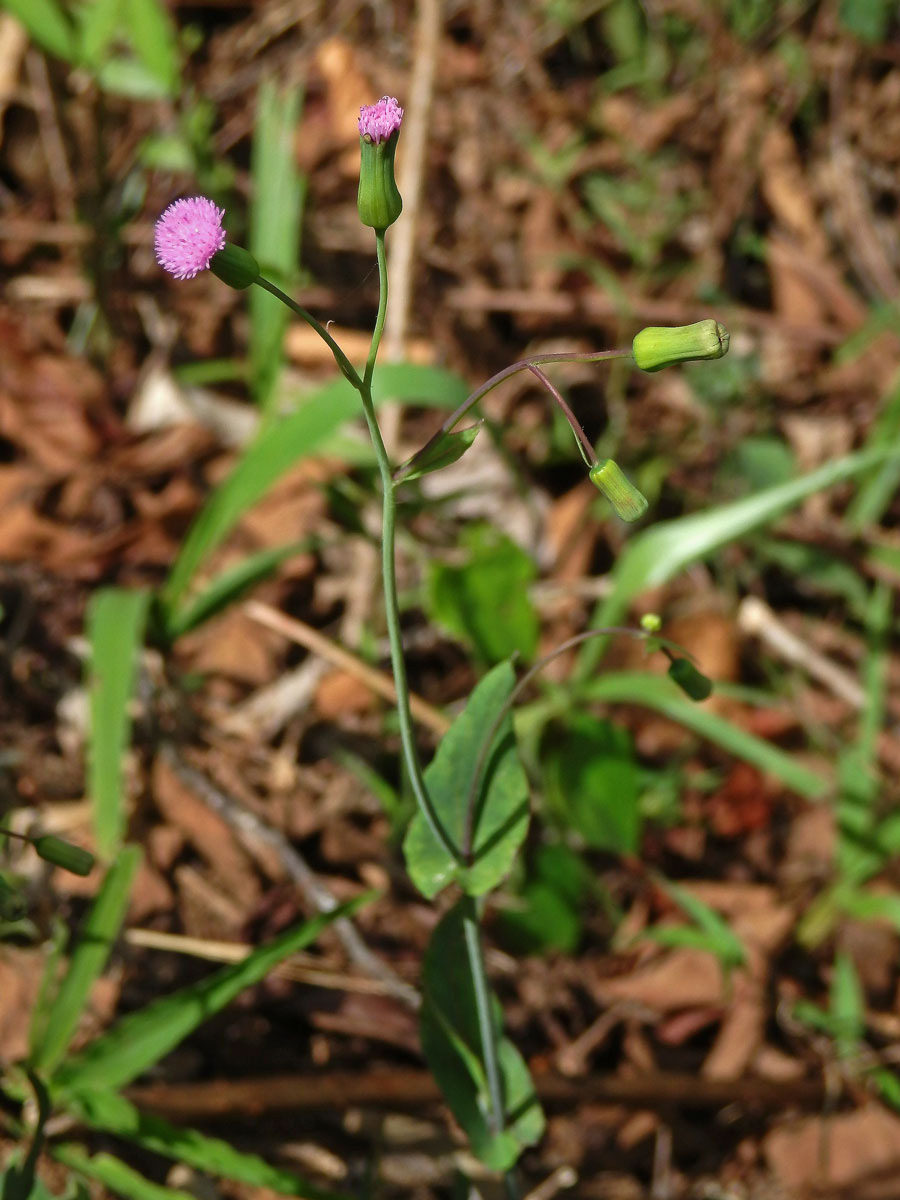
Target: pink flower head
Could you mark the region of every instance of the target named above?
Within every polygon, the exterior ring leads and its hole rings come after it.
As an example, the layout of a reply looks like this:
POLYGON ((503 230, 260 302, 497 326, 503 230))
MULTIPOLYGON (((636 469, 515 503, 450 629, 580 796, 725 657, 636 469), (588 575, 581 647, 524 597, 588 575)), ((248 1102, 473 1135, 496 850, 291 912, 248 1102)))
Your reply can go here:
POLYGON ((225 214, 210 199, 203 197, 192 197, 177 200, 168 207, 156 222, 154 244, 158 264, 178 279, 190 279, 209 267, 213 256, 224 248, 227 238, 221 224, 225 214))
POLYGON ((400 107, 396 97, 383 96, 375 105, 361 106, 358 126, 360 134, 377 144, 390 138, 392 134, 400 128, 404 110, 400 107))

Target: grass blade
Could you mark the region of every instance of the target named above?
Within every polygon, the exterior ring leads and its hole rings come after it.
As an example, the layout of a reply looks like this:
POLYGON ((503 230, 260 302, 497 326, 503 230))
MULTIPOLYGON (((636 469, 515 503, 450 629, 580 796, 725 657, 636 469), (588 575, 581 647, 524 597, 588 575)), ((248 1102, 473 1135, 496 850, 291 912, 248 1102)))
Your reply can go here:
POLYGON ((197 1200, 192 1194, 182 1190, 155 1184, 114 1156, 108 1153, 88 1154, 79 1146, 72 1144, 63 1144, 52 1147, 51 1154, 54 1159, 77 1173, 102 1184, 111 1191, 129 1200, 197 1200))
POLYGON ((95 1129, 103 1130, 129 1140, 147 1150, 157 1153, 216 1176, 222 1176, 258 1187, 272 1189, 284 1195, 303 1197, 309 1200, 350 1200, 345 1196, 318 1188, 292 1173, 273 1167, 256 1155, 239 1151, 223 1140, 205 1135, 193 1129, 177 1127, 157 1116, 140 1112, 125 1098, 112 1092, 93 1091, 73 1096, 71 1107, 75 1114, 95 1129))
POLYGON ((102 971, 126 913, 132 882, 141 858, 139 847, 130 846, 123 849, 108 870, 80 936, 66 973, 50 1007, 45 1027, 37 1038, 30 1064, 36 1071, 52 1072, 63 1059, 88 998, 91 987, 102 971))
POLYGON ((101 856, 108 858, 120 848, 124 837, 126 814, 122 789, 122 757, 129 740, 131 721, 129 707, 136 679, 138 650, 142 642, 149 602, 149 593, 111 588, 95 592, 88 606, 87 631, 90 648, 88 675, 90 699, 90 737, 88 749, 88 793, 91 799, 96 847, 101 856))
MULTIPOLYGON (((260 264, 266 277, 284 290, 291 289, 298 267, 304 189, 304 183, 296 165, 294 139, 301 112, 302 92, 298 86, 281 86, 270 80, 263 80, 258 92, 251 160, 253 191, 248 248, 260 264)), ((250 321, 250 381, 255 400, 265 412, 271 412, 282 361, 283 342, 290 315, 286 307, 274 297, 259 288, 252 288, 248 297, 250 321)))
POLYGON ((223 1008, 244 989, 258 982, 285 958, 311 943, 337 918, 351 915, 373 898, 370 892, 286 931, 267 945, 257 948, 245 959, 122 1018, 107 1032, 61 1066, 52 1080, 55 1092, 121 1088, 155 1064, 201 1024, 223 1008))
POLYGON ((799 763, 795 758, 705 708, 686 700, 668 677, 639 672, 608 673, 579 687, 579 695, 586 699, 611 703, 629 703, 643 705, 663 714, 684 727, 714 743, 731 754, 777 777, 787 787, 809 800, 823 799, 831 785, 827 779, 799 763))

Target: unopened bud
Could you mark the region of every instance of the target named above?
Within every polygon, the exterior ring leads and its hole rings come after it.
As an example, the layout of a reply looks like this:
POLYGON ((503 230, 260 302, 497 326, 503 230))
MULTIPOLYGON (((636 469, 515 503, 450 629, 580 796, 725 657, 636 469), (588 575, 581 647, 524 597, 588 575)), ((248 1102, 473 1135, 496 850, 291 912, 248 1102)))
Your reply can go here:
POLYGON ((43 835, 31 840, 36 852, 41 859, 79 876, 88 876, 94 865, 94 856, 86 850, 52 835, 43 835))
POLYGON ((624 521, 634 522, 644 515, 648 508, 648 501, 636 486, 631 483, 616 462, 610 458, 596 463, 590 470, 590 479, 609 501, 618 516, 624 521))
POLYGON ((636 365, 644 371, 653 372, 684 361, 722 358, 728 352, 730 336, 725 327, 711 318, 687 326, 673 327, 648 327, 638 332, 633 342, 633 355, 636 365))
POLYGON ((358 195, 358 210, 360 219, 363 224, 377 230, 384 230, 396 221, 402 210, 402 201, 394 176, 394 160, 403 112, 396 99, 385 96, 377 104, 360 108, 359 122, 361 159, 358 195))
POLYGON ((235 289, 242 290, 256 282, 260 275, 259 265, 253 255, 240 246, 226 243, 224 247, 215 254, 211 260, 209 269, 223 282, 235 289))
POLYGON ((676 658, 671 661, 668 671, 669 676, 690 699, 697 701, 704 701, 711 695, 713 688, 712 682, 688 660, 684 658, 676 658))

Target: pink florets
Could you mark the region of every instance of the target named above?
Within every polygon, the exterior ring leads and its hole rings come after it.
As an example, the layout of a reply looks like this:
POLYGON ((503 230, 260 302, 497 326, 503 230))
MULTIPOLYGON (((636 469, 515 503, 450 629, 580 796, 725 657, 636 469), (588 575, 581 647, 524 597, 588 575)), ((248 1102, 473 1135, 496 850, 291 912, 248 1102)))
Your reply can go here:
POLYGON ((190 279, 209 267, 213 256, 225 247, 226 237, 222 222, 225 214, 210 199, 203 197, 177 199, 166 209, 156 223, 154 243, 158 264, 178 279, 190 279))
POLYGON ((388 139, 400 127, 404 111, 394 97, 384 96, 375 105, 361 106, 358 125, 360 134, 371 139, 376 144, 388 139))

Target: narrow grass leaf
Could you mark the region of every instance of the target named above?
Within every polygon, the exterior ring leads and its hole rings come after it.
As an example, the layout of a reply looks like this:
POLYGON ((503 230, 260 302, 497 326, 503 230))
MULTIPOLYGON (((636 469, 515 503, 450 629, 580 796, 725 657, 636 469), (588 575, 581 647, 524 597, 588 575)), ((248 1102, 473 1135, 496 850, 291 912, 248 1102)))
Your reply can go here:
POLYGON ((351 1200, 342 1194, 318 1188, 293 1173, 273 1167, 256 1155, 239 1151, 223 1140, 205 1135, 191 1128, 179 1128, 159 1117, 141 1112, 122 1096, 104 1089, 74 1094, 70 1099, 70 1111, 93 1128, 111 1133, 130 1141, 146 1150, 171 1158, 199 1170, 261 1188, 269 1188, 283 1195, 302 1197, 308 1200, 351 1200))
POLYGON ((471 830, 471 853, 467 863, 460 863, 443 849, 420 812, 415 814, 403 843, 407 866, 414 884, 429 899, 454 880, 470 895, 481 895, 497 885, 508 873, 527 832, 529 817, 528 782, 520 762, 510 716, 507 712, 494 736, 489 753, 483 753, 485 740, 516 682, 510 663, 502 663, 482 678, 470 696, 465 709, 454 722, 425 773, 425 781, 438 818, 452 845, 464 852, 467 834, 471 830), (470 793, 474 802, 469 813, 470 793))
POLYGON ((95 592, 88 605, 87 632, 90 649, 88 680, 90 699, 90 730, 88 750, 88 792, 91 800, 96 847, 101 856, 108 857, 122 845, 126 824, 126 813, 122 784, 122 759, 129 740, 131 724, 130 707, 136 679, 138 652, 142 642, 150 596, 147 592, 108 588, 95 592))
POLYGON ((173 641, 201 624, 238 599, 244 593, 269 575, 283 562, 308 548, 309 542, 305 542, 265 549, 249 555, 240 562, 217 575, 201 593, 179 610, 165 628, 167 638, 173 641))
POLYGON ((288 930, 268 944, 258 948, 242 961, 224 968, 194 984, 162 998, 121 1019, 108 1031, 62 1065, 52 1080, 56 1093, 97 1088, 120 1088, 129 1083, 160 1060, 201 1024, 227 1005, 244 989, 255 984, 287 957, 315 941, 324 929, 341 917, 350 916, 372 898, 370 892, 288 930))
POLYGON ((65 1143, 52 1147, 50 1153, 53 1158, 68 1168, 87 1178, 102 1184, 112 1192, 129 1200, 197 1200, 192 1194, 179 1189, 163 1186, 150 1181, 116 1157, 108 1153, 88 1154, 79 1146, 65 1143))
POLYGON ((829 991, 829 1009, 832 1022, 832 1031, 838 1056, 845 1060, 856 1056, 865 1031, 865 1002, 860 981, 851 956, 844 951, 838 951, 835 957, 829 991))
MULTIPOLYGON (((261 265, 265 276, 284 290, 290 290, 298 268, 304 187, 297 165, 294 140, 301 113, 302 91, 298 86, 283 86, 265 78, 259 86, 251 156, 251 171, 253 190, 248 249, 261 265)), ((250 369, 251 387, 258 404, 267 412, 271 408, 282 363, 283 342, 290 316, 288 309, 274 297, 260 288, 253 287, 248 296, 250 323, 250 369)))
POLYGON ((100 66, 115 35, 120 22, 123 0, 93 0, 76 10, 75 16, 80 25, 80 52, 82 61, 94 71, 100 66))
POLYGON ((668 677, 639 672, 611 672, 581 685, 578 690, 579 696, 586 700, 643 705, 660 713, 739 758, 776 777, 787 787, 809 800, 822 799, 832 786, 829 780, 801 764, 796 758, 703 707, 685 699, 668 677))
POLYGON ((34 1070, 49 1073, 54 1071, 65 1055, 93 985, 102 972, 127 910, 132 883, 141 859, 139 847, 129 846, 122 849, 108 870, 95 899, 70 960, 67 971, 49 1008, 46 1023, 33 1049, 30 1064, 34 1070))

